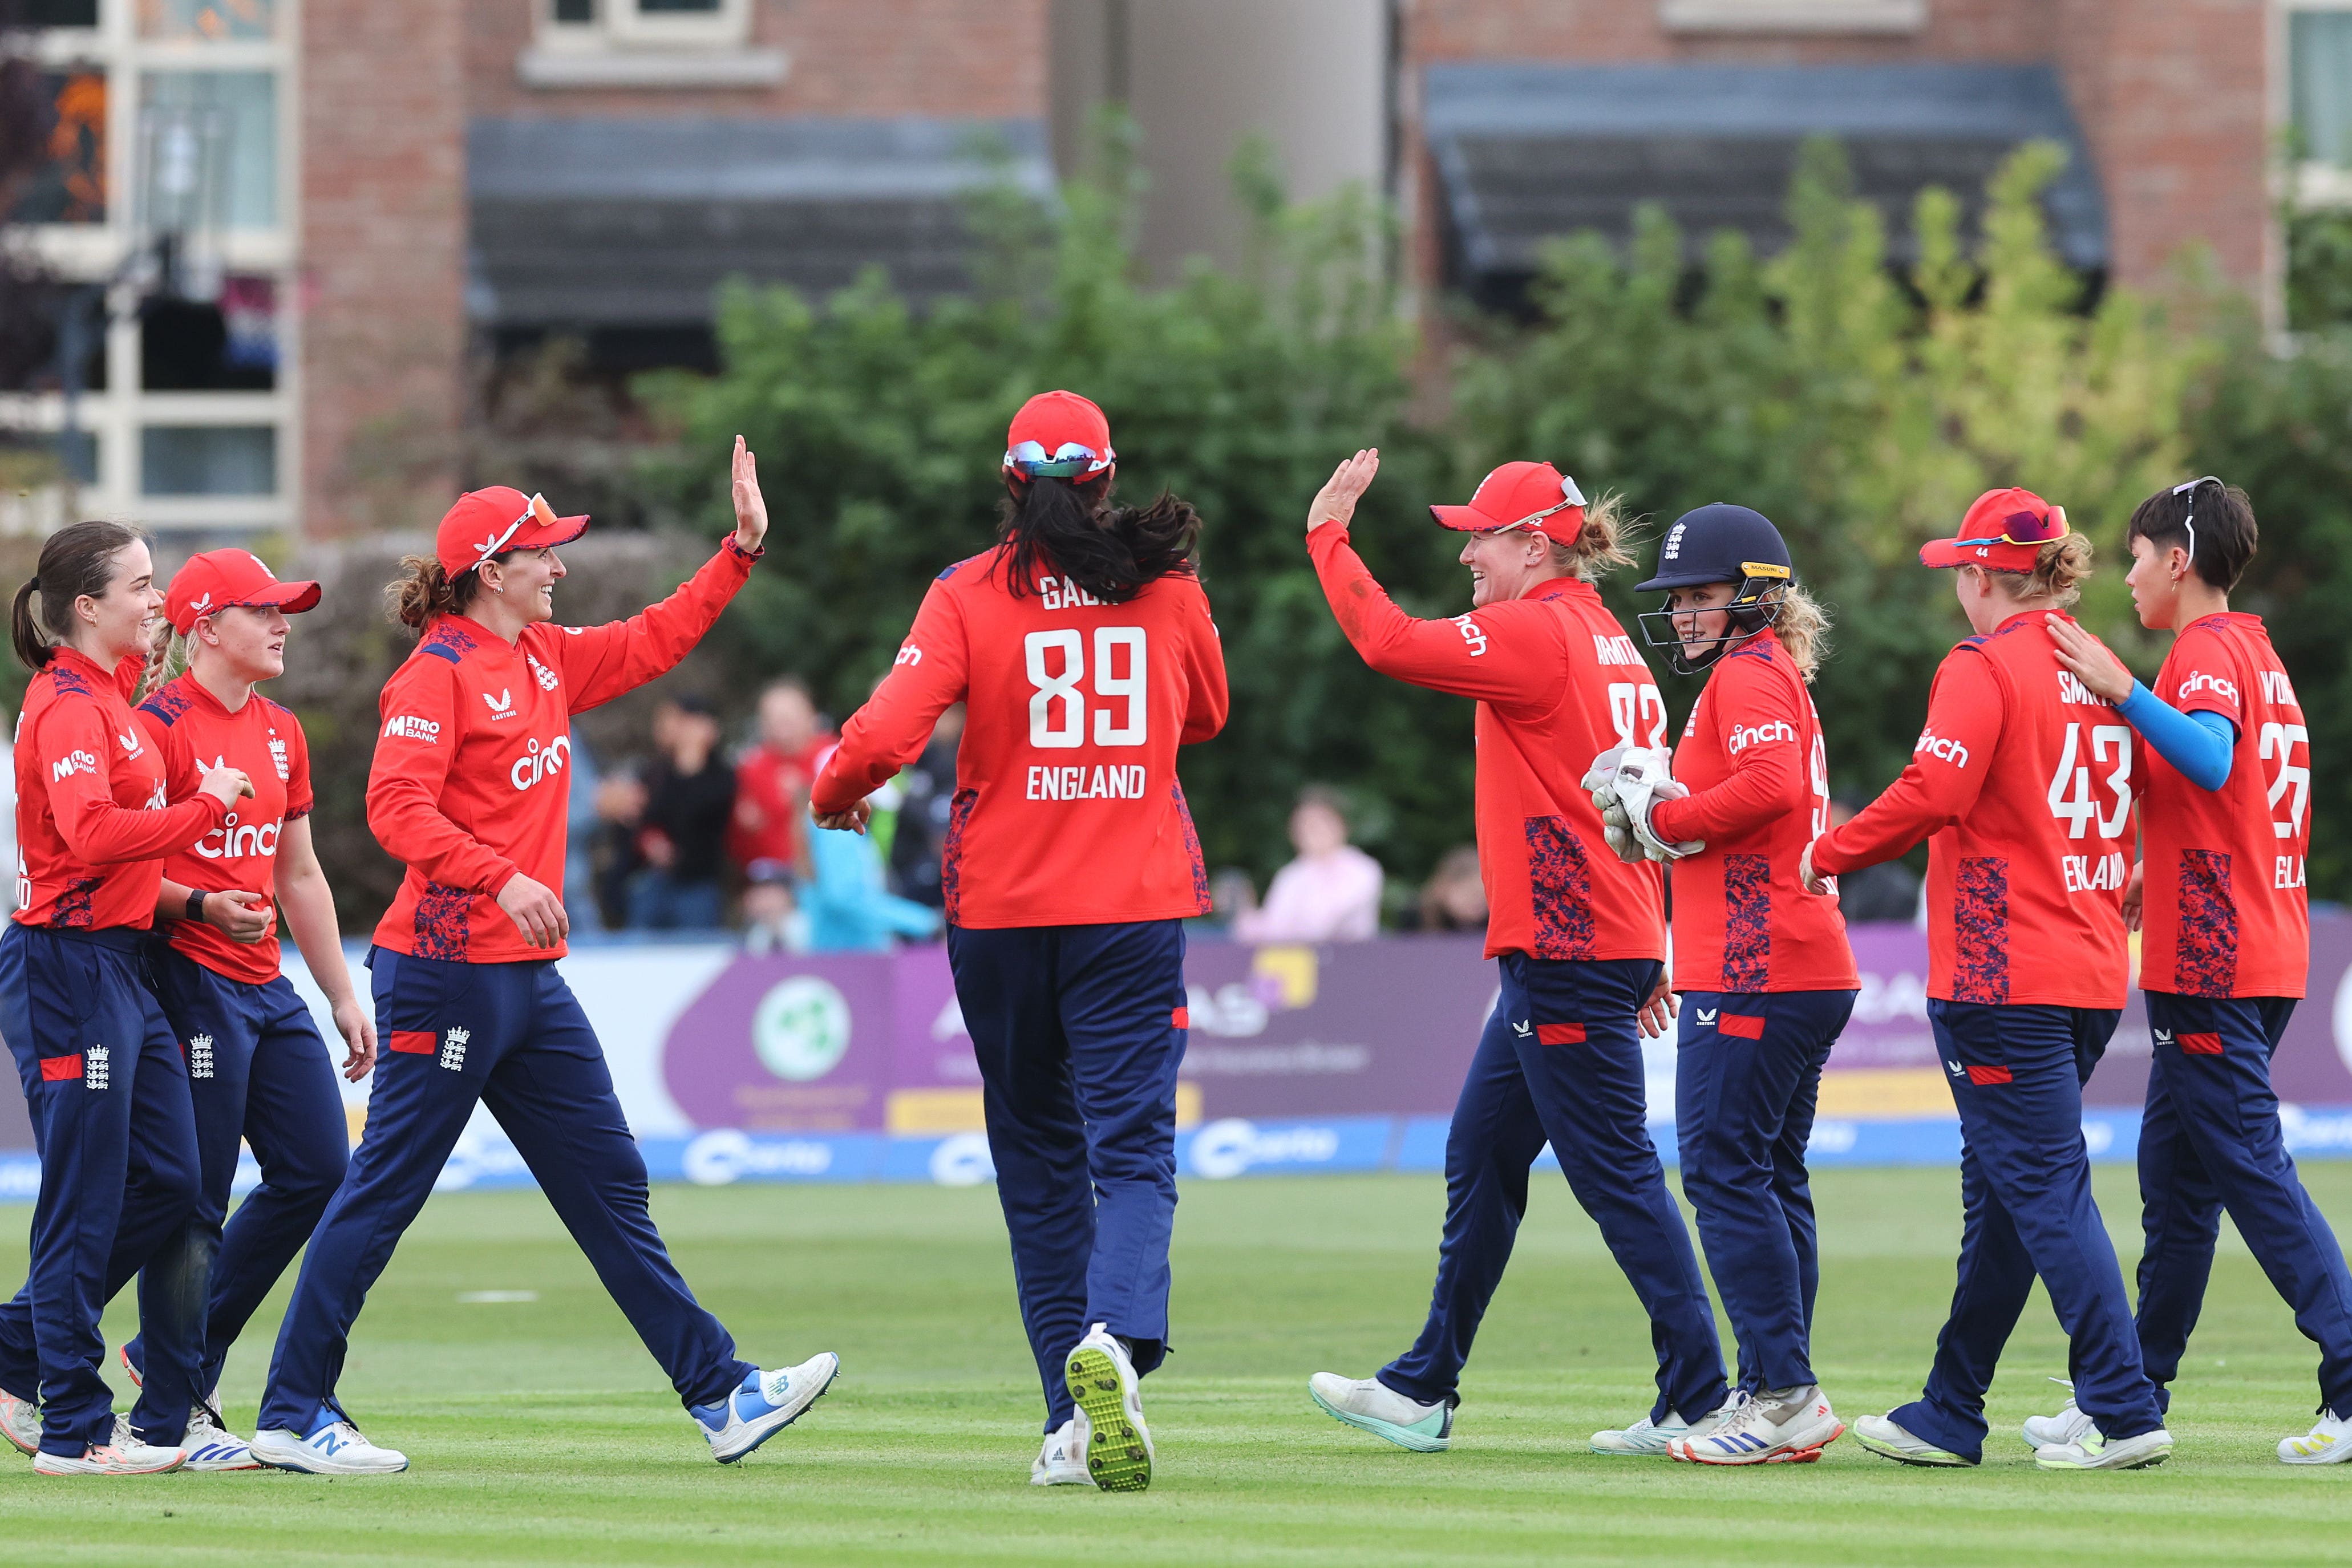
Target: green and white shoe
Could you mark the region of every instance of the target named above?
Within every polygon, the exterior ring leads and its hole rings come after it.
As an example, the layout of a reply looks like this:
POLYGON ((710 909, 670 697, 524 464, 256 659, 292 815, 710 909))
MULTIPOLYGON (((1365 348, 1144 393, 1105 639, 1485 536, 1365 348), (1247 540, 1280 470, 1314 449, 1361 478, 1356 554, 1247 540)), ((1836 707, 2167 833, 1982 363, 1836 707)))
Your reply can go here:
POLYGON ((1695 1422, 1685 1420, 1678 1412, 1670 1411, 1658 1422, 1645 1416, 1625 1428, 1601 1430, 1591 1435, 1589 1445, 1592 1452, 1613 1457, 1672 1457, 1670 1443, 1708 1435, 1729 1419, 1747 1396, 1735 1390, 1725 1403, 1695 1422))
POLYGON ((1066 1380, 1078 1410, 1084 1416, 1085 1461, 1096 1486, 1106 1491, 1145 1490, 1150 1485, 1155 1451, 1143 1418, 1137 1377, 1125 1347, 1098 1322, 1066 1358, 1066 1380))
POLYGON ((1318 1373, 1310 1377, 1309 1393, 1316 1405, 1340 1423, 1364 1430, 1408 1450, 1425 1453, 1444 1451, 1449 1448, 1454 1408, 1450 1401, 1426 1406, 1411 1400, 1372 1379, 1351 1380, 1331 1373, 1318 1373))
POLYGON ((2126 1439, 2109 1440, 2094 1429, 2068 1444, 2045 1445, 2036 1449, 2036 1467, 2054 1470, 2132 1469, 2158 1466, 2172 1455, 2173 1440, 2168 1430, 2161 1428, 2126 1439))
POLYGON ((1978 1466, 1981 1459, 1964 1457, 1928 1444, 1885 1416, 1864 1416, 1855 1422, 1852 1429, 1858 1444, 1871 1453, 1907 1465, 1941 1468, 1965 1468, 1978 1466))

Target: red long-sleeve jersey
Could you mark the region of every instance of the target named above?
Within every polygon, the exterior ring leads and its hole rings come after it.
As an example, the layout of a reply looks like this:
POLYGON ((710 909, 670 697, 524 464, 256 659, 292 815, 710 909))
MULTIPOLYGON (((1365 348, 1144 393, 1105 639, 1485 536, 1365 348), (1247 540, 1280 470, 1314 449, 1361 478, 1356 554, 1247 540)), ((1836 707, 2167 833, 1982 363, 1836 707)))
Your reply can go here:
POLYGON ((1927 726, 1903 774, 1868 808, 1814 843, 1813 864, 1832 875, 1893 858, 1931 834, 1928 887, 1931 997, 1958 1002, 2120 1009, 2126 999, 2127 956, 2121 909, 2133 786, 2134 732, 2113 710, 2060 666, 2041 610, 2014 614, 1990 634, 1962 642, 1943 661, 1931 691, 1927 726))
POLYGON ((1409 617, 1392 602, 1352 549, 1345 525, 1327 521, 1307 535, 1308 549, 1342 632, 1374 670, 1411 684, 1476 699, 1475 817, 1482 874, 1490 909, 1486 950, 1489 957, 1515 952, 1545 960, 1659 959, 1664 950, 1661 875, 1654 864, 1627 865, 1605 846, 1601 818, 1580 781, 1597 754, 1619 744, 1664 747, 1668 722, 1664 703, 1640 653, 1590 584, 1569 577, 1547 580, 1523 599, 1489 604, 1447 621, 1409 617))
POLYGON ((1706 848, 1672 865, 1674 986, 1678 990, 1755 993, 1856 988, 1859 977, 1836 898, 1805 894, 1798 874, 1802 849, 1826 828, 1829 800, 1825 748, 1817 711, 1797 664, 1769 628, 1716 664, 1691 713, 1675 758, 1675 777, 1694 793, 1653 807, 1653 830, 1671 843, 1703 839, 1706 848))
POLYGON ((731 537, 717 554, 668 598, 625 621, 593 627, 530 626, 512 645, 465 616, 445 616, 428 623, 415 650, 386 683, 380 700, 382 724, 367 791, 367 820, 380 844, 408 867, 399 895, 377 927, 373 940, 386 949, 429 958, 488 963, 552 959, 566 950, 531 947, 495 897, 518 872, 554 891, 564 885, 571 716, 603 704, 670 670, 700 640, 747 579, 753 558, 735 547, 731 537))
POLYGON ((2180 632, 2165 661, 2153 691, 2178 709, 2220 713, 2237 727, 2230 777, 2217 792, 2196 787, 2149 747, 2142 806, 2144 899, 2141 984, 2146 990, 2204 997, 2303 997, 2308 981, 2309 930, 2305 867, 2309 841, 2310 757, 2304 713, 2259 616, 2228 612, 2202 618, 2180 632))
MULTIPOLYGON (((309 815, 313 802, 306 737, 293 713, 255 692, 234 714, 188 673, 163 685, 134 710, 134 719, 164 763, 167 796, 181 800, 195 792, 205 774, 224 766, 243 770, 252 780, 255 795, 236 801, 219 826, 164 859, 162 875, 186 886, 214 892, 236 889, 273 899, 279 843, 286 824, 309 815)), ((181 919, 170 922, 171 946, 198 963, 229 978, 250 984, 264 984, 280 973, 280 943, 276 930, 256 944, 239 944, 208 922, 181 919)))
POLYGON ((227 810, 218 799, 205 795, 167 805, 164 763, 133 719, 128 698, 135 690, 143 661, 131 657, 110 673, 72 648, 59 647, 29 683, 14 747, 17 795, 18 904, 13 918, 29 925, 83 928, 152 927, 164 857, 220 825, 227 810))
POLYGON ((849 810, 919 754, 940 714, 959 699, 968 705, 942 859, 942 889, 948 923, 966 928, 1089 925, 1190 917, 1210 912, 1205 864, 1175 768, 1178 747, 1211 738, 1223 727, 1229 702, 1222 651, 1203 590, 1190 571, 1160 578, 1123 603, 1105 604, 1067 579, 1047 572, 1019 599, 1007 588, 1008 549, 1003 546, 950 567, 930 587, 890 674, 848 724, 812 788, 812 809, 824 815, 849 810))

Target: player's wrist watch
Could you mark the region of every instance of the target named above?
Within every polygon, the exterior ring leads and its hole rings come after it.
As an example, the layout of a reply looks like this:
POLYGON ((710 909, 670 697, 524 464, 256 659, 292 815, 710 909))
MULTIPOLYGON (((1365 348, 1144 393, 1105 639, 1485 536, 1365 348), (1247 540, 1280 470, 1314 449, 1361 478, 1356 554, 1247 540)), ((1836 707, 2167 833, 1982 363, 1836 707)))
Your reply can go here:
POLYGON ((203 905, 207 895, 205 890, 192 889, 186 901, 184 915, 187 920, 199 921, 203 920, 203 905))

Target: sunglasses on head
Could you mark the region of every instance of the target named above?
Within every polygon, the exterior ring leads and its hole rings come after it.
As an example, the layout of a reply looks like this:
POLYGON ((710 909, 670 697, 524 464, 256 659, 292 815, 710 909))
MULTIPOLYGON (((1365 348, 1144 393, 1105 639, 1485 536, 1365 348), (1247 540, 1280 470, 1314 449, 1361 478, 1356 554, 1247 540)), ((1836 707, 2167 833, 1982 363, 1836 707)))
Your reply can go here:
POLYGON ((1097 453, 1093 449, 1076 442, 1064 442, 1049 456, 1040 442, 1030 440, 1019 443, 1005 453, 1004 465, 1030 477, 1070 478, 1089 476, 1108 467, 1116 455, 1110 452, 1097 453))
POLYGON ((1572 478, 1563 475, 1560 484, 1563 499, 1559 503, 1515 521, 1486 531, 1492 534, 1502 534, 1523 528, 1530 528, 1559 512, 1572 507, 1580 507, 1588 504, 1572 478))
POLYGON ((1957 539, 1955 543, 1961 546, 1986 546, 1993 544, 2036 545, 2062 538, 2068 531, 2068 525, 2063 507, 2053 504, 2044 517, 2028 511, 2014 512, 2004 519, 2004 532, 1998 536, 1957 539))
POLYGON ((2170 494, 2176 497, 2187 495, 2189 498, 2189 509, 2184 520, 2184 527, 2188 534, 2188 559, 2193 563, 2195 555, 2196 542, 2193 523, 2197 493, 2202 486, 2208 484, 2223 485, 2217 476, 2208 475, 2174 486, 2170 494))

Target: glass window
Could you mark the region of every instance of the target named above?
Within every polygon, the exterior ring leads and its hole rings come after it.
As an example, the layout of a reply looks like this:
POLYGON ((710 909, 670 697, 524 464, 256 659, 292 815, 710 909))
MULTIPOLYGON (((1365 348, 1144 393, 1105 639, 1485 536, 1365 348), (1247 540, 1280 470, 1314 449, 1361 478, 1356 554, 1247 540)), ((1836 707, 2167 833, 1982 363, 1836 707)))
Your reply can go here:
POLYGON ((2300 156, 2341 167, 2352 166, 2352 12, 2304 12, 2294 13, 2290 19, 2291 112, 2300 156))
POLYGON ((108 83, 104 72, 90 70, 44 74, 42 80, 50 103, 46 163, 35 172, 10 216, 13 221, 29 224, 100 224, 107 219, 105 127, 108 83))
POLYGON ((172 42, 200 42, 267 39, 275 36, 278 0, 138 0, 139 30, 145 38, 172 42))
POLYGON ((149 73, 142 81, 142 194, 147 203, 146 221, 155 227, 185 229, 211 223, 236 228, 272 228, 278 222, 278 152, 276 74, 268 71, 149 73))
POLYGON ((717 16, 721 8, 721 0, 634 0, 640 13, 651 16, 668 15, 717 16))
POLYGON ((98 0, 29 0, 24 10, 25 24, 33 28, 95 28, 99 23, 98 0))
POLYGON ((596 9, 594 0, 553 0, 552 19, 557 25, 571 26, 593 25, 596 19, 596 9))
POLYGON ((277 428, 273 425, 245 426, 146 426, 141 432, 142 493, 148 496, 260 496, 277 493, 277 428))

